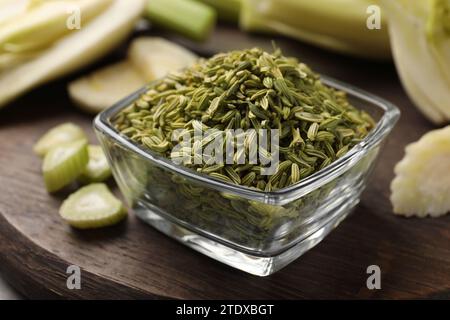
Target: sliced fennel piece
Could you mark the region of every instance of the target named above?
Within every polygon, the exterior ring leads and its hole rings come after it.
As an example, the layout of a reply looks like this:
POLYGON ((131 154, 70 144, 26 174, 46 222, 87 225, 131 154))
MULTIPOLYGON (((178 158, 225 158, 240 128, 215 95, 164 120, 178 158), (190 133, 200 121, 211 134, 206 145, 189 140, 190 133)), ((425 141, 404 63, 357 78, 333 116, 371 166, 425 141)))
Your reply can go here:
POLYGON ((11 21, 22 14, 26 12, 26 11, 29 7, 32 0, 0 0, 0 27, 11 21))
POLYGON ((48 192, 54 192, 59 190, 75 181, 85 169, 89 159, 88 155, 87 144, 86 140, 81 140, 73 142, 59 145, 53 148, 45 155, 42 167, 42 170, 45 184, 48 192))
POLYGON ((413 101, 417 107, 422 113, 426 117, 431 121, 437 124, 446 122, 446 118, 444 114, 437 108, 433 107, 434 103, 426 93, 422 92, 417 83, 415 79, 410 76, 409 71, 404 68, 401 68, 397 66, 397 70, 402 80, 403 85, 409 96, 413 101))
POLYGON ((37 142, 33 147, 34 152, 38 155, 42 157, 46 155, 51 149, 57 146, 62 144, 76 141, 81 140, 87 141, 87 138, 83 130, 78 126, 72 123, 64 123, 51 129, 44 134, 37 142))
POLYGON ((71 32, 76 32, 78 28, 70 29, 67 24, 71 15, 80 14, 79 22, 84 24, 105 10, 114 0, 62 0, 60 1, 45 1, 15 18, 9 23, 4 25, 0 30, 0 51, 13 52, 24 52, 38 50, 47 47, 52 43, 61 37, 71 32))
POLYGON ((122 41, 133 29, 136 21, 143 11, 146 0, 116 0, 104 11, 79 30, 64 37, 58 41, 37 58, 6 72, 0 74, 0 107, 6 104, 15 98, 37 86, 67 74, 90 63, 108 52, 122 41))
POLYGON ((88 145, 88 153, 89 159, 88 163, 86 167, 82 173, 80 178, 82 181, 90 183, 95 182, 101 182, 107 180, 111 175, 111 170, 106 157, 101 147, 97 145, 88 145))
POLYGON ((147 82, 164 76, 169 72, 178 70, 191 64, 197 59, 196 55, 176 44, 158 37, 142 37, 134 40, 131 44, 128 53, 129 61, 125 61, 114 64, 95 71, 70 83, 68 87, 69 95, 75 103, 87 112, 97 113, 106 108, 140 88, 147 82))
POLYGON ((445 76, 446 80, 450 83, 450 0, 433 0, 434 2, 431 9, 430 16, 427 22, 427 36, 431 46, 431 51, 445 76))
POLYGON ((319 1, 303 0, 242 0, 240 24, 244 30, 261 32, 278 33, 328 49, 347 54, 378 59, 390 59, 391 56, 387 29, 383 17, 381 21, 381 30, 368 30, 367 25, 368 14, 367 10, 374 2, 370 0, 323 0, 319 1))
POLYGON ((131 44, 128 53, 129 59, 135 67, 138 70, 142 73, 146 81, 154 80, 163 77, 169 72, 178 70, 188 66, 194 62, 198 57, 193 53, 177 44, 158 37, 141 37, 134 40, 131 44))
POLYGON ((409 217, 413 216, 424 217, 428 215, 435 217, 443 215, 450 212, 450 125, 445 128, 431 131, 423 136, 420 140, 407 146, 404 158, 396 165, 395 170, 396 176, 391 184, 391 201, 393 205, 395 214, 401 215, 409 217))
MULTIPOLYGON (((31 8, 32 8, 36 0, 0 0, 0 29, 7 24, 26 12, 31 8)), ((37 51, 21 53, 16 53, 2 52, 0 48, 0 73, 8 69, 11 69, 22 63, 35 57, 41 53, 41 51, 37 51)))
POLYGON ((70 96, 77 106, 88 112, 97 113, 111 106, 115 103, 143 86, 146 82, 139 72, 127 61, 123 61, 103 68, 95 71, 68 84, 68 91, 70 96))
POLYGON ((428 0, 424 1, 402 0, 383 0, 383 8, 389 20, 389 30, 395 63, 401 79, 406 91, 415 104, 424 114, 428 118, 436 124, 440 124, 450 121, 450 30, 447 30, 445 25, 450 19, 450 0, 428 0), (437 18, 436 13, 447 6, 446 17, 437 18))
POLYGON ((76 228, 84 229, 106 227, 117 223, 127 216, 127 212, 120 200, 119 200, 111 193, 106 185, 101 183, 95 183, 84 187, 69 196, 63 203, 60 209, 60 214, 63 219, 72 226, 76 228))
POLYGON ((6 53, 0 54, 0 73, 13 68, 25 62, 37 57, 40 53, 43 53, 40 51, 33 51, 35 52, 17 53, 6 53))

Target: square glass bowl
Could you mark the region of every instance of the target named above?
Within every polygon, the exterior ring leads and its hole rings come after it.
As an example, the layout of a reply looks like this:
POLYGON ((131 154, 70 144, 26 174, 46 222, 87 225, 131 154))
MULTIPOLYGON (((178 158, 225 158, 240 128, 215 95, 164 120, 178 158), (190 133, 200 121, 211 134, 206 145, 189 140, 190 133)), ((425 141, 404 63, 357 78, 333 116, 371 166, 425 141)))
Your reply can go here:
POLYGON ((258 191, 236 185, 225 183, 182 166, 139 145, 117 131, 112 122, 116 114, 137 99, 148 89, 143 88, 100 114, 95 119, 94 126, 98 137, 107 156, 115 178, 128 204, 138 217, 165 234, 206 255, 238 269, 260 276, 270 275, 294 260, 318 243, 348 215, 357 204, 384 140, 393 128, 400 115, 399 110, 389 102, 348 85, 326 77, 322 77, 323 82, 332 87, 347 92, 349 101, 355 106, 368 112, 376 121, 376 126, 365 139, 354 147, 344 156, 322 170, 287 188, 271 192, 258 191))

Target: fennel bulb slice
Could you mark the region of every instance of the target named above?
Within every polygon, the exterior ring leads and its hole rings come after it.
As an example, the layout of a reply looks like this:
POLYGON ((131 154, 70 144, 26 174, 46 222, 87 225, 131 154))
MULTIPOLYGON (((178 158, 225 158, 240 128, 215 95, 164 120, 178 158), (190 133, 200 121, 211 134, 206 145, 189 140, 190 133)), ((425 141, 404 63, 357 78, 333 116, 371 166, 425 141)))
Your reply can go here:
POLYGON ((384 11, 388 16, 391 41, 395 63, 404 87, 408 94, 415 104, 429 120, 437 124, 450 122, 450 0, 425 0, 421 1, 411 0, 383 0, 384 11))

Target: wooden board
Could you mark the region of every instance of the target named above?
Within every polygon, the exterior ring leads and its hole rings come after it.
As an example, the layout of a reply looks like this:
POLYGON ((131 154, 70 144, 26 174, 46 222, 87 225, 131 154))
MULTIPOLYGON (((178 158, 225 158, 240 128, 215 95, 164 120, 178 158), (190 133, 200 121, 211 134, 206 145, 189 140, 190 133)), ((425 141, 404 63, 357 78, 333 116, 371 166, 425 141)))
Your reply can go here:
MULTIPOLYGON (((32 154, 31 147, 39 136, 51 127, 65 121, 72 121, 83 126, 95 141, 91 127, 91 117, 79 112, 71 105, 65 90, 66 79, 39 89, 18 100, 0 113, 0 271, 9 282, 27 297, 104 298, 210 298, 214 299, 255 298, 450 298, 450 216, 434 219, 405 219, 393 216, 389 200, 389 184, 393 176, 393 166, 403 155, 404 145, 415 140, 432 127, 415 109, 404 93, 391 63, 377 63, 335 55, 285 39, 278 39, 277 43, 287 54, 297 56, 318 71, 356 85, 390 100, 401 108, 403 115, 381 155, 375 172, 354 214, 349 217, 318 246, 276 274, 265 278, 256 277, 233 269, 193 251, 149 227, 131 215, 127 221, 117 226, 102 230, 80 231, 73 230, 60 220, 57 211, 65 195, 51 196, 46 193, 40 172, 41 160, 32 154), (82 290, 69 290, 66 286, 66 267, 72 263, 82 268, 82 290), (366 286, 366 267, 374 264, 380 266, 382 274, 382 290, 369 291, 366 286)), ((185 43, 203 53, 257 45, 270 48, 269 38, 243 35, 231 28, 219 28, 209 43, 201 46, 185 43)))

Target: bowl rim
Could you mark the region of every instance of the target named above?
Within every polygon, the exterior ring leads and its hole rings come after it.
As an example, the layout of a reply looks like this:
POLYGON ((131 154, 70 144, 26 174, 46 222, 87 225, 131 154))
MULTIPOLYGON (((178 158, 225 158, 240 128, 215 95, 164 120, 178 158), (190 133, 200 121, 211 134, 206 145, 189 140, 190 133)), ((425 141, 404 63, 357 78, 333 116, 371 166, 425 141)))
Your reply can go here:
POLYGON ((373 129, 364 139, 349 150, 344 156, 296 184, 291 186, 270 192, 251 189, 247 187, 224 182, 193 170, 182 165, 177 165, 169 159, 139 145, 127 137, 119 133, 112 125, 110 119, 121 110, 129 105, 149 89, 151 83, 145 86, 106 109, 96 116, 93 125, 96 132, 111 137, 116 143, 138 155, 162 167, 188 178, 206 184, 219 191, 234 194, 248 199, 275 205, 282 205, 311 192, 342 174, 356 163, 369 151, 378 145, 393 129, 400 116, 400 110, 392 103, 380 97, 346 83, 321 74, 321 79, 324 84, 347 93, 348 97, 355 97, 383 110, 383 114, 373 129))

